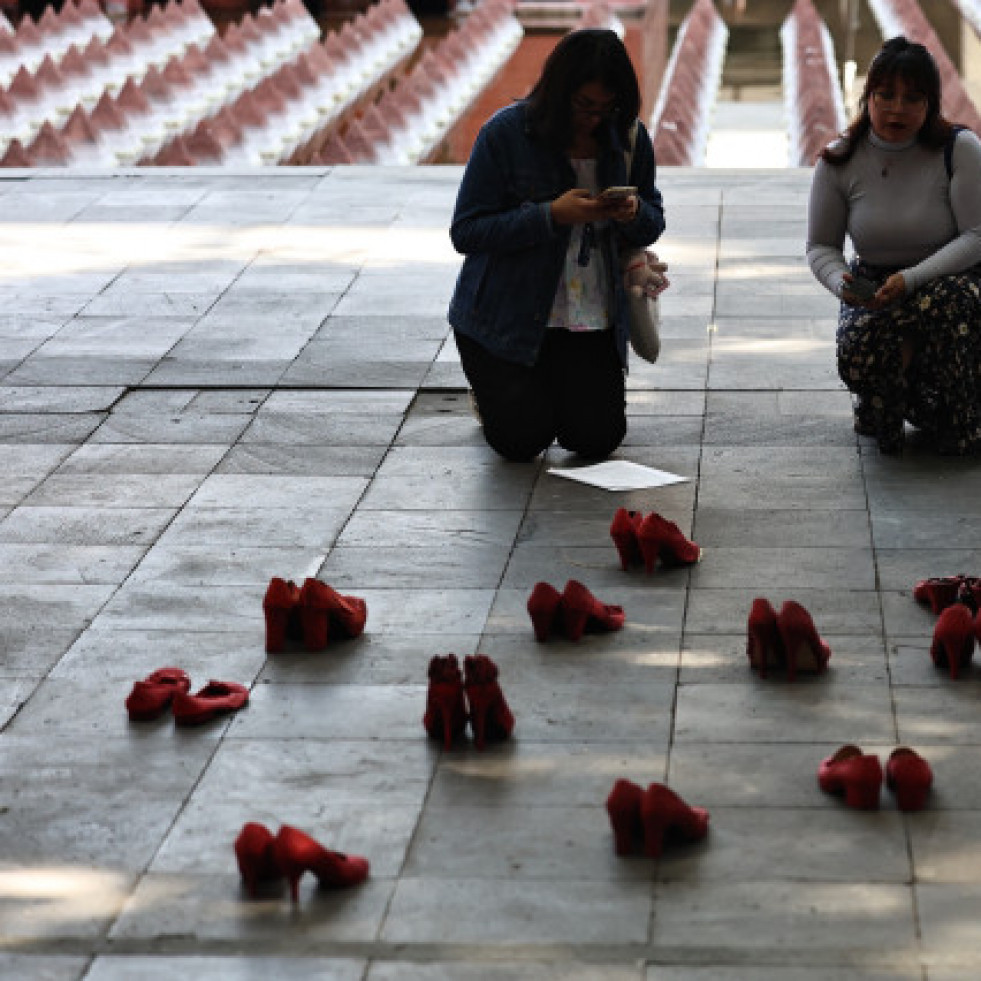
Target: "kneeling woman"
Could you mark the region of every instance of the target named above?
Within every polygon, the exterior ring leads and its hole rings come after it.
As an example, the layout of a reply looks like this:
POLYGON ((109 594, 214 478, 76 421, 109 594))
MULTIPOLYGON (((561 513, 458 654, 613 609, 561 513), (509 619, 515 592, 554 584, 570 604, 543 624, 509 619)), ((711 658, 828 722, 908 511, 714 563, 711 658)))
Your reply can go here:
POLYGON ((461 182, 451 228, 452 243, 465 256, 448 315, 488 443, 507 460, 532 460, 553 442, 586 458, 603 459, 619 446, 626 432, 624 375, 629 331, 626 298, 618 266, 619 250, 654 243, 665 227, 650 136, 636 119, 641 104, 637 79, 623 44, 612 30, 579 30, 564 37, 547 59, 541 76, 527 98, 496 113, 480 130, 461 182), (637 193, 612 200, 599 195, 603 188, 636 185, 637 193))
POLYGON ((815 276, 842 300, 837 331, 838 371, 843 382, 856 395, 855 428, 858 433, 877 437, 881 453, 898 453, 903 446, 905 420, 928 433, 939 451, 961 455, 981 451, 981 143, 972 131, 959 131, 941 116, 941 80, 935 62, 924 47, 901 37, 890 39, 871 63, 857 118, 839 141, 826 149, 815 167, 809 209, 808 258, 815 276), (847 264, 842 251, 846 233, 854 244, 858 256, 847 264))

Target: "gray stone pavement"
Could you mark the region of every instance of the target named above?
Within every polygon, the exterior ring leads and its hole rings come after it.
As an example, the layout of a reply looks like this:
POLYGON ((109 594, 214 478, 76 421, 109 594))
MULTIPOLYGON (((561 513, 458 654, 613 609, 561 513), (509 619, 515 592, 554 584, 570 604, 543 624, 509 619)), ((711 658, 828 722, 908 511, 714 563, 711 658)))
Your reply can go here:
POLYGON ((524 467, 502 463, 482 444, 443 317, 458 264, 446 231, 460 169, 349 169, 220 174, 197 170, 90 176, 5 172, 0 195, 0 976, 50 979, 252 978, 725 981, 976 978, 981 970, 981 669, 954 684, 929 664, 933 617, 911 599, 912 582, 927 575, 981 570, 980 466, 935 456, 915 441, 903 459, 884 458, 851 431, 849 399, 835 376, 835 302, 812 281, 802 258, 807 171, 664 171, 669 228, 659 250, 671 265, 661 363, 630 371, 630 434, 618 456, 687 475, 689 482, 640 493, 612 494, 547 474, 563 453, 524 467), (299 825, 330 847, 368 856, 373 874, 359 889, 319 894, 307 875, 295 911, 284 893, 249 902, 240 888, 231 843, 244 821, 299 825), (477 753, 469 743, 446 753, 422 732, 428 658, 449 651, 492 655, 517 721, 514 741, 477 753), (264 654, 261 601, 269 577, 315 575, 369 603, 365 636, 316 653, 264 654), (886 791, 879 813, 852 812, 816 787, 818 761, 846 741, 886 755, 898 743, 912 744, 933 763, 938 783, 928 811, 904 816, 886 791), (709 839, 651 860, 615 858, 603 800, 617 777, 664 782, 712 813, 709 839), (834 651, 829 673, 794 684, 757 678, 745 664, 745 620, 755 595, 805 602, 834 651), (200 730, 128 723, 122 703, 135 680, 168 663, 186 668, 196 689, 213 677, 252 685, 250 706, 200 730), (572 576, 628 612, 623 632, 537 645, 523 603, 538 578, 561 586, 572 576), (695 569, 622 573, 607 527, 618 505, 662 512, 705 548, 695 569))

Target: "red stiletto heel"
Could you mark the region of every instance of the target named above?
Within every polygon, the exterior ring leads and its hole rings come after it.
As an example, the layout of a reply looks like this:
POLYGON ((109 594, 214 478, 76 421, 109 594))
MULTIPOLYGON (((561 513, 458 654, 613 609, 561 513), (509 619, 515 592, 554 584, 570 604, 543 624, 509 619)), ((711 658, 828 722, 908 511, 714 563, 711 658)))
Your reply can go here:
POLYGON ((821 673, 826 670, 827 664, 831 656, 831 650, 818 634, 810 614, 805 608, 795 601, 789 600, 783 604, 777 618, 777 625, 786 658, 788 680, 794 681, 798 670, 809 673, 821 673))
POLYGON ((562 616, 561 603, 562 598, 560 593, 547 582, 537 582, 534 587, 527 603, 527 608, 533 624, 536 640, 540 642, 547 641, 552 631, 559 628, 562 616))
POLYGON ((629 511, 623 507, 616 511, 610 527, 610 533, 618 552, 622 569, 627 572, 629 567, 643 562, 638 536, 640 526, 643 521, 643 513, 636 511, 629 511))
POLYGON ((248 688, 240 684, 212 680, 203 688, 193 695, 186 693, 179 693, 174 697, 172 705, 175 724, 185 726, 198 725, 210 721, 220 715, 236 711, 241 708, 248 702, 249 694, 248 688))
POLYGON ((299 609, 300 591, 294 582, 276 577, 271 579, 263 600, 266 634, 266 653, 279 653, 285 649, 287 638, 299 639, 301 632, 299 609))
POLYGON ((886 766, 886 782, 889 789, 895 794, 898 806, 901 811, 917 811, 923 809, 933 781, 932 769, 924 758, 908 747, 899 747, 891 753, 886 766))
POLYGON ((289 884, 292 903, 298 902, 298 888, 299 880, 304 872, 311 871, 317 876, 321 887, 340 888, 352 886, 364 881, 369 875, 369 864, 366 859, 327 850, 309 835, 291 826, 282 825, 274 841, 274 853, 278 865, 289 884))
POLYGON ((747 624, 747 657, 752 668, 758 672, 761 678, 766 678, 768 668, 782 665, 786 659, 778 626, 777 614, 770 602, 764 598, 756 598, 753 602, 747 624))
POLYGON ((642 522, 638 529, 637 536, 646 571, 652 573, 658 560, 666 568, 692 564, 698 562, 701 556, 701 550, 699 546, 685 537, 677 525, 652 512, 642 522))
POLYGON ((452 742, 463 733, 467 723, 467 713, 464 698, 463 680, 457 659, 453 653, 445 656, 435 656, 431 659, 428 670, 429 682, 426 711, 422 722, 430 738, 443 739, 446 750, 452 749, 452 742))
POLYGON ((864 754, 856 745, 848 744, 843 746, 832 756, 822 761, 818 771, 818 779, 821 789, 828 793, 843 795, 847 805, 857 809, 874 810, 879 808, 879 799, 883 776, 881 764, 877 756, 864 754))
POLYGON ((244 825, 234 843, 234 849, 240 873, 248 895, 252 898, 256 898, 258 887, 262 884, 282 879, 282 873, 276 859, 274 847, 274 837, 266 826, 250 821, 244 825))
POLYGON ((191 686, 190 678, 183 670, 175 667, 168 667, 157 670, 141 681, 135 682, 131 691, 125 702, 130 721, 151 721, 163 714, 171 705, 175 695, 188 692, 191 686))
POLYGON ((933 613, 937 616, 958 600, 959 594, 964 588, 976 603, 981 599, 981 580, 960 574, 946 577, 934 577, 919 581, 914 585, 913 592, 914 599, 919 602, 929 604, 933 613))
POLYGON ((487 741, 498 742, 509 738, 514 728, 515 720, 498 683, 498 668, 491 659, 483 655, 465 656, 464 665, 466 698, 469 708, 470 722, 474 735, 476 749, 483 750, 487 741))
POLYGON ((621 629, 625 621, 625 615, 622 607, 603 603, 598 599, 579 581, 569 579, 562 594, 561 604, 563 625, 566 637, 572 641, 578 641, 584 632, 609 632, 621 629))
POLYGON ((972 660, 975 641, 975 628, 974 619, 968 607, 956 603, 943 610, 935 626, 930 652, 934 664, 941 667, 946 666, 953 680, 957 679, 962 668, 966 667, 972 660))
POLYGON ((661 855, 665 839, 668 835, 675 835, 686 841, 696 841, 704 838, 708 832, 709 814, 704 808, 690 806, 672 790, 663 784, 650 784, 641 800, 641 817, 644 835, 644 853, 646 857, 657 858, 661 855))
POLYGON ((626 779, 617 779, 606 801, 606 806, 614 836, 615 853, 622 857, 632 855, 639 851, 639 845, 643 839, 643 824, 641 818, 641 804, 644 792, 640 786, 626 779))

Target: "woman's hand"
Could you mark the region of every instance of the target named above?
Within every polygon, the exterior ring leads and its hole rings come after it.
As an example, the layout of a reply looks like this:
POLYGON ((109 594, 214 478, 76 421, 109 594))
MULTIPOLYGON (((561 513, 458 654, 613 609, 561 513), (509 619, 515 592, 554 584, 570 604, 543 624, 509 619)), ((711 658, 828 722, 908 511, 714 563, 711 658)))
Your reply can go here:
POLYGON ((639 201, 637 195, 630 195, 626 198, 614 199, 608 202, 603 202, 607 208, 601 217, 620 223, 632 221, 636 215, 639 207, 639 201))
POLYGON ((848 305, 874 310, 883 308, 894 304, 903 298, 906 292, 906 286, 905 281, 901 273, 895 273, 889 276, 871 297, 861 297, 849 290, 849 285, 855 278, 849 273, 844 273, 841 297, 848 305))
POLYGON ((551 213, 552 221, 559 225, 574 225, 599 220, 605 217, 604 206, 585 189, 579 188, 573 188, 551 202, 551 213))

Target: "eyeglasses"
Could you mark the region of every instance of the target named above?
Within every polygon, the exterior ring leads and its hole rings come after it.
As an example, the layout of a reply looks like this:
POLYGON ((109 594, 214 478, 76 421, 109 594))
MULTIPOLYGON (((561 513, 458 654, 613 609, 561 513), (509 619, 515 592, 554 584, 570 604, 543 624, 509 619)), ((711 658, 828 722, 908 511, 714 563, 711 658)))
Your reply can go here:
POLYGON ((922 109, 928 99, 923 93, 913 92, 897 93, 891 90, 874 90, 871 94, 875 103, 884 108, 894 108, 914 110, 922 109))
POLYGON ((614 103, 607 103, 603 105, 598 105, 587 99, 575 95, 571 100, 571 105, 574 112, 580 115, 594 117, 601 119, 608 119, 617 115, 619 111, 619 107, 614 103))

